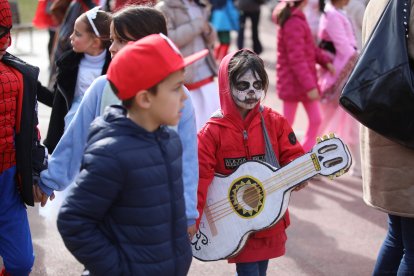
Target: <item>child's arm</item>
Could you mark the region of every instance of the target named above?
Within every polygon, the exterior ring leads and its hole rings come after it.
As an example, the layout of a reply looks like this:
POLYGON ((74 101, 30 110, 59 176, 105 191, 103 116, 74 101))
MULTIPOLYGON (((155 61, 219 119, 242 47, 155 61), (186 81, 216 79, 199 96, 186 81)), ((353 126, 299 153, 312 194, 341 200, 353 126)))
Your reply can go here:
POLYGON ((71 123, 68 127, 49 159, 49 164, 48 169, 41 172, 39 186, 43 192, 49 195, 55 190, 59 191, 63 190, 73 182, 79 171, 83 153, 89 131, 89 127, 91 123, 95 118, 99 109, 99 100, 102 94, 103 88, 106 83, 106 77, 102 76, 95 80, 88 89, 71 123))
POLYGON ((83 166, 72 192, 67 198, 60 211, 57 222, 58 229, 68 250, 74 255, 76 259, 86 266, 90 271, 92 275, 130 275, 126 262, 121 260, 125 258, 115 244, 116 241, 111 241, 100 229, 99 225, 103 222, 115 200, 119 197, 122 187, 122 176, 126 175, 120 163, 116 159, 113 152, 109 152, 103 147, 96 146, 86 150, 84 157, 83 166))
POLYGON ((207 196, 208 188, 212 181, 214 177, 215 168, 216 164, 216 156, 215 156, 217 145, 214 135, 209 131, 208 127, 204 127, 198 134, 198 147, 199 169, 198 196, 198 201, 197 206, 199 214, 199 217, 197 221, 197 226, 202 215, 205 204, 205 200, 207 196))
POLYGON ((197 151, 197 133, 195 119, 194 110, 188 90, 185 88, 188 99, 186 100, 182 115, 178 125, 178 131, 183 147, 183 175, 184 193, 186 209, 187 223, 188 227, 194 225, 198 217, 197 204, 197 190, 199 174, 197 151))
POLYGON ((42 103, 50 107, 52 107, 53 103, 54 93, 44 86, 38 81, 37 82, 37 100, 42 103))

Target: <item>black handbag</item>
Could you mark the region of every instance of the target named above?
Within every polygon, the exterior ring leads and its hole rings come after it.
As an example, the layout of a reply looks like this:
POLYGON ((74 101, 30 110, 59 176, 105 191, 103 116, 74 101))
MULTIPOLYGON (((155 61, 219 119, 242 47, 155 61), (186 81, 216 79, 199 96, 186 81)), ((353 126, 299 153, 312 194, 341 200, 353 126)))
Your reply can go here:
POLYGON ((398 143, 410 148, 414 148, 414 78, 407 47, 408 27, 411 6, 409 0, 390 0, 372 33, 343 89, 339 100, 342 107, 357 120, 362 124, 376 132, 398 143))

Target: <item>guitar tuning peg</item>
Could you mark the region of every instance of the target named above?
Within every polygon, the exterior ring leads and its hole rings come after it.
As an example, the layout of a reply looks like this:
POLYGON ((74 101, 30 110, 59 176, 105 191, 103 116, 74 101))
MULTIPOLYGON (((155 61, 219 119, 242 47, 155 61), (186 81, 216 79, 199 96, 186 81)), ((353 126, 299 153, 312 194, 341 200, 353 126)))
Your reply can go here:
POLYGON ((345 170, 343 169, 340 170, 341 175, 345 174, 345 170))
POLYGON ((323 135, 323 140, 327 140, 328 139, 328 135, 323 135))
POLYGON ((322 141, 321 137, 316 137, 316 139, 317 143, 321 143, 322 141))
POLYGON ((331 132, 330 134, 329 132, 329 138, 335 138, 335 134, 331 132))
POLYGON ((330 175, 327 177, 331 180, 335 179, 334 178, 334 175, 330 175))

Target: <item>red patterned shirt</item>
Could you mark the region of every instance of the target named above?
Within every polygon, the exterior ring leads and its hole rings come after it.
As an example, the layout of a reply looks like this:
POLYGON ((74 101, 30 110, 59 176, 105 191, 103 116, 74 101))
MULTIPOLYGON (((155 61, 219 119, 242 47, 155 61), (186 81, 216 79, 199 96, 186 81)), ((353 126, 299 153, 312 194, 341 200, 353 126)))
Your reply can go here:
POLYGON ((20 84, 17 77, 4 63, 0 62, 0 173, 8 169, 16 164, 15 146, 14 141, 16 119, 18 90, 20 89, 20 84))

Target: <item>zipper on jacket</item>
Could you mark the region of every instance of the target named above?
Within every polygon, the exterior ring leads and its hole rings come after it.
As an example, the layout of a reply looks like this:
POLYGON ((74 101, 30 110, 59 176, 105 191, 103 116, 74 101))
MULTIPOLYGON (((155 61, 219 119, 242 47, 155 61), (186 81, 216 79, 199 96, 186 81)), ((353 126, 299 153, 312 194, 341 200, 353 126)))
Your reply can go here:
POLYGON ((248 135, 247 130, 243 130, 243 135, 244 145, 246 153, 246 159, 249 160, 251 159, 248 143, 248 135))

